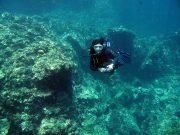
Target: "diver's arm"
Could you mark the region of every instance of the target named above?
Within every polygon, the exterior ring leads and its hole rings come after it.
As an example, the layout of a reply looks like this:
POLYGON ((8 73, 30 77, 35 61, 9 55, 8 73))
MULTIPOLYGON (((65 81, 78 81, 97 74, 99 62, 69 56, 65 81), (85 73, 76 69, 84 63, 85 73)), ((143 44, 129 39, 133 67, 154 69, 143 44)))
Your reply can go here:
POLYGON ((114 59, 117 55, 112 49, 108 48, 107 50, 106 48, 106 54, 112 59, 114 59))

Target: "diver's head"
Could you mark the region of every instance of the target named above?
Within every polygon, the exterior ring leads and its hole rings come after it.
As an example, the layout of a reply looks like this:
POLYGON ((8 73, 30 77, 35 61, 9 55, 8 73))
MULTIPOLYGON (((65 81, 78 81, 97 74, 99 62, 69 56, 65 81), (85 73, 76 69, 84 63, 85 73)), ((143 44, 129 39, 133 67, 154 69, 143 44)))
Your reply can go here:
POLYGON ((97 44, 93 46, 94 50, 96 53, 96 54, 100 54, 102 51, 104 47, 103 45, 99 43, 100 44, 97 44))
POLYGON ((99 54, 103 51, 104 47, 104 45, 103 45, 105 41, 104 38, 101 38, 93 40, 92 45, 93 46, 91 46, 93 50, 92 51, 97 54, 99 54))

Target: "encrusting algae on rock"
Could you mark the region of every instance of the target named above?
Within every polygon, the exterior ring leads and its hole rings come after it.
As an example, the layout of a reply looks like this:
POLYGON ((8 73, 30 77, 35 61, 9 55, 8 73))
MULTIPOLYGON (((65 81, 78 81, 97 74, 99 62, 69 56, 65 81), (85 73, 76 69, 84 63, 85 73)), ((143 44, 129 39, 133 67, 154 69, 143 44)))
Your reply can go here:
MULTIPOLYGON (((1 125, 7 125, 7 126, 0 128, 1 134, 37 134, 37 128, 40 126, 40 131, 39 129, 38 134, 43 135, 49 135, 49 132, 52 134, 56 134, 62 130, 65 133, 71 132, 65 129, 68 127, 69 130, 74 124, 70 125, 73 121, 66 126, 63 126, 63 121, 67 121, 60 112, 58 115, 62 117, 61 119, 58 119, 59 126, 55 126, 58 122, 52 123, 53 130, 49 131, 45 132, 41 133, 44 124, 49 123, 48 119, 45 121, 46 114, 43 113, 43 107, 56 100, 58 94, 63 93, 65 97, 66 91, 71 92, 71 78, 74 66, 76 65, 70 60, 74 58, 74 53, 71 47, 63 45, 56 38, 53 34, 43 22, 37 21, 37 17, 16 16, 9 13, 3 13, 0 18, 0 28, 1 32, 0 37, 0 57, 1 55, 0 64, 1 62, 0 69, 0 103, 1 112, 0 115, 1 125), (67 57, 63 50, 67 50, 71 53, 71 57, 67 57), (26 113, 26 119, 24 117, 26 113), (6 128, 5 130, 1 128, 6 128)), ((58 104, 56 103, 52 104, 52 108, 58 104)))

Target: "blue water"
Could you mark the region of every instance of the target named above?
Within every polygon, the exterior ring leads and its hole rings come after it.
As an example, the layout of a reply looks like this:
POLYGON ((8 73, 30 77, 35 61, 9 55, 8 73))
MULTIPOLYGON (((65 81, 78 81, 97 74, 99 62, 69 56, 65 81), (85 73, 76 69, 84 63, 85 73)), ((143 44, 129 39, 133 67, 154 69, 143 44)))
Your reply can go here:
MULTIPOLYGON (((113 22, 111 26, 122 25, 126 27, 133 30, 140 35, 146 36, 151 35, 155 35, 164 34, 168 33, 173 32, 180 28, 180 4, 179 0, 150 0, 152 1, 146 0, 104 0, 106 1, 100 0, 76 0, 76 2, 69 0, 39 0, 38 2, 35 0, 30 0, 26 1, 22 0, 0 0, 0 11, 6 11, 16 13, 32 15, 33 14, 37 14, 41 15, 44 13, 48 13, 57 10, 58 8, 62 9, 66 9, 67 13, 73 11, 75 17, 77 13, 86 12, 87 16, 97 16, 98 19, 103 18, 101 19, 107 18, 113 22)), ((88 22, 87 18, 83 22, 88 22)), ((104 20, 104 23, 107 23, 107 20, 104 20)), ((66 14, 63 15, 66 17, 66 14)))
MULTIPOLYGON (((118 22, 122 22, 125 26, 135 29, 136 32, 139 32, 145 34, 157 34, 169 32, 176 31, 176 29, 179 29, 180 23, 180 4, 178 0, 150 0, 152 1, 144 0, 136 0, 138 1, 128 0, 124 1, 124 0, 119 1, 120 0, 115 0, 119 2, 117 2, 114 6, 115 6, 115 10, 117 10, 117 18, 118 22)), ((112 4, 114 3, 113 1, 112 4)))

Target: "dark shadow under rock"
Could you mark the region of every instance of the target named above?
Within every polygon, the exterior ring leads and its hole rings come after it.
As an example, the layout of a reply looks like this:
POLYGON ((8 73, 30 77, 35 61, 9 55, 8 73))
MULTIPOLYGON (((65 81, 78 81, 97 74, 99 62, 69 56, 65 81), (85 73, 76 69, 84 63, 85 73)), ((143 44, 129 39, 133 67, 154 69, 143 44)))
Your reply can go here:
POLYGON ((37 82, 36 84, 39 89, 44 90, 52 91, 53 95, 52 99, 50 100, 52 101, 47 101, 47 103, 52 104, 55 102, 57 102, 63 98, 65 97, 68 98, 63 100, 66 100, 68 102, 72 102, 73 91, 72 88, 72 75, 71 70, 63 69, 57 72, 53 71, 52 72, 49 76, 48 76, 37 82))
POLYGON ((76 114, 76 110, 73 99, 73 95, 72 80, 72 71, 71 69, 61 68, 61 70, 56 71, 52 71, 49 75, 45 77, 41 80, 37 81, 36 84, 37 88, 41 90, 42 91, 48 91, 52 93, 51 95, 44 99, 44 104, 50 106, 57 106, 60 108, 61 112, 61 113, 66 115, 70 118, 74 118, 76 114))

